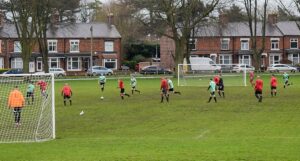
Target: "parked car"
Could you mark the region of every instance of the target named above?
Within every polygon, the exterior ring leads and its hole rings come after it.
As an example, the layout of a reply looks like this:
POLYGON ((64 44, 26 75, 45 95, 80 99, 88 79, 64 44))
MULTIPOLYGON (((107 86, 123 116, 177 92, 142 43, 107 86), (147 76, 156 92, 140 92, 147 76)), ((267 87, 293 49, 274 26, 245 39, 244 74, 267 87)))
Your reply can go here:
MULTIPOLYGON (((62 77, 66 76, 66 73, 64 69, 60 68, 49 68, 49 73, 53 73, 55 77, 62 77)), ((39 72, 34 73, 34 75, 43 74, 45 74, 45 72, 43 71, 39 72)))
POLYGON ((23 72, 24 74, 23 69, 19 68, 14 68, 16 69, 11 69, 3 73, 4 75, 9 74, 23 74, 23 72))
POLYGON ((286 64, 273 64, 267 68, 267 71, 272 72, 293 72, 297 71, 297 68, 291 66, 286 64))
POLYGON ((155 66, 147 66, 143 68, 142 69, 140 72, 142 74, 172 74, 172 71, 171 71, 167 69, 161 68, 163 67, 155 66))
POLYGON ((235 65, 232 69, 233 72, 238 72, 236 73, 243 72, 244 70, 249 71, 253 71, 256 69, 254 67, 249 65, 243 64, 239 64, 235 65))
POLYGON ((93 67, 87 70, 87 75, 90 76, 94 76, 103 74, 106 75, 112 75, 113 73, 113 71, 112 70, 102 66, 91 66, 93 67))

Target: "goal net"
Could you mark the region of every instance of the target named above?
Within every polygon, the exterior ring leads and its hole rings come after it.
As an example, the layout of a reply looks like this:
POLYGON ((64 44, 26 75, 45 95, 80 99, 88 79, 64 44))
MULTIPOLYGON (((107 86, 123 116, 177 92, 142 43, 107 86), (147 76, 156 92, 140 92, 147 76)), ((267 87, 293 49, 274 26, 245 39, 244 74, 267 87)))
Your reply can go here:
POLYGON ((247 86, 247 72, 251 71, 253 69, 249 69, 245 68, 249 65, 241 65, 239 66, 235 64, 225 64, 227 65, 221 64, 204 64, 179 64, 178 67, 178 86, 208 86, 210 79, 212 79, 216 76, 220 74, 223 79, 225 87, 226 86, 247 86))
POLYGON ((53 74, 32 75, 28 74, 16 75, 9 75, 0 75, 0 103, 1 107, 0 112, 0 143, 30 142, 37 142, 50 140, 55 138, 55 121, 54 98, 54 79, 53 74), (22 101, 22 97, 24 98, 24 102, 22 101))

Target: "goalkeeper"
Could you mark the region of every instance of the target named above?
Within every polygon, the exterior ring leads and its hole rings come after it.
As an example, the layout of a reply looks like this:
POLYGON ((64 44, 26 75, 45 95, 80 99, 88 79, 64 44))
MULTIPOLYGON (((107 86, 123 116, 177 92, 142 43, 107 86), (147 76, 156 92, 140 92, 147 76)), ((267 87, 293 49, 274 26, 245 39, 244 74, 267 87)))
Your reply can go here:
POLYGON ((65 83, 64 87, 62 88, 61 95, 63 96, 64 100, 64 106, 66 106, 66 101, 69 100, 71 106, 72 104, 71 96, 73 95, 71 87, 67 84, 69 83, 65 83))
POLYGON ((17 127, 22 124, 20 122, 21 115, 21 111, 24 106, 25 102, 23 95, 20 91, 19 92, 18 85, 17 87, 16 85, 14 90, 10 92, 8 100, 8 107, 11 109, 13 109, 13 111, 15 119, 15 123, 17 127))

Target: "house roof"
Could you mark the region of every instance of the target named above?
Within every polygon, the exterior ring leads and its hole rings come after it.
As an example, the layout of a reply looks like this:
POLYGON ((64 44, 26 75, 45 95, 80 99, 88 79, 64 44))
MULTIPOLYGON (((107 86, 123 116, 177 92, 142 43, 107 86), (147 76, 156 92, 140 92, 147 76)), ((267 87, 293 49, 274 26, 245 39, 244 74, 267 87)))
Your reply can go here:
POLYGON ((300 35, 300 31, 298 26, 296 22, 294 21, 281 21, 276 24, 280 30, 283 34, 284 35, 294 36, 298 36, 300 35))
MULTIPOLYGON (((201 26, 197 28, 195 33, 195 37, 250 37, 250 30, 247 22, 231 22, 225 25, 221 25, 218 23, 210 24, 212 25, 201 26)), ((284 22, 279 22, 274 25, 267 23, 266 26, 266 36, 270 36, 277 37, 287 35, 299 35, 300 37, 300 31, 296 23, 297 22, 289 21, 282 21, 284 22)), ((262 22, 258 22, 257 25, 257 34, 258 36, 262 36, 262 22)))
MULTIPOLYGON (((93 37, 96 38, 121 38, 120 34, 114 25, 109 26, 105 23, 76 23, 72 24, 59 24, 49 28, 47 35, 48 38, 87 38, 91 37, 91 33, 90 29, 92 25, 93 28, 93 37)), ((12 24, 4 23, 2 27, 1 29, 0 27, 0 37, 14 38, 18 38, 15 26, 16 25, 12 24)))

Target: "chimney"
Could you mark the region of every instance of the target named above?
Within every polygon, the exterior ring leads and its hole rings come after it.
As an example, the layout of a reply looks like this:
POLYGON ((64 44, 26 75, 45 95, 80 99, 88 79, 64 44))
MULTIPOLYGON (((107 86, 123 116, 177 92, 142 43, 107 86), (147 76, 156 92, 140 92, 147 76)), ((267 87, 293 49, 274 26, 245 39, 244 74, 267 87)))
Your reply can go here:
POLYGON ((268 23, 273 25, 277 23, 278 21, 278 19, 277 14, 269 14, 268 17, 268 23))
POLYGON ((224 13, 220 13, 219 16, 219 23, 223 26, 227 25, 229 21, 228 15, 224 13))
POLYGON ((107 16, 107 22, 110 28, 113 24, 114 26, 114 14, 113 13, 109 13, 107 16))
POLYGON ((51 17, 51 23, 55 25, 57 25, 59 22, 59 13, 56 11, 55 13, 54 11, 51 17))

